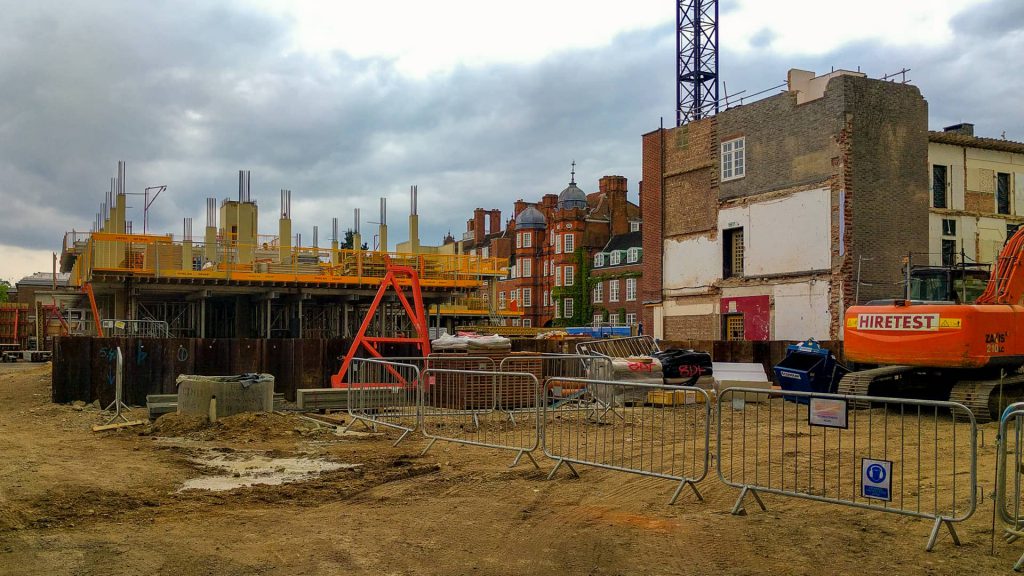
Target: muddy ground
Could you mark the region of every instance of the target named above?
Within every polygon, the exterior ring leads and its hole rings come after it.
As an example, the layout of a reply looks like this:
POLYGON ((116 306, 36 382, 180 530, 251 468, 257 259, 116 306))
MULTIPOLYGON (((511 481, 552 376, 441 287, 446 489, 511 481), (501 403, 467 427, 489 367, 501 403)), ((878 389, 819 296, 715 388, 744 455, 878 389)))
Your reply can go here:
MULTIPOLYGON (((553 463, 539 456, 540 472, 527 463, 510 470, 511 454, 466 446, 438 445, 421 458, 423 439, 414 437, 392 448, 393 435, 339 435, 292 416, 239 417, 214 428, 172 417, 150 427, 95 433, 89 427, 104 420, 97 408, 51 404, 47 365, 0 364, 0 574, 78 575, 149 574, 695 574, 1007 574, 1024 547, 997 537, 991 554, 992 501, 985 497, 976 514, 958 528, 964 544, 958 548, 943 534, 933 553, 923 551, 931 525, 928 521, 766 495, 767 513, 755 508, 746 518, 728 514, 738 493, 711 476, 701 484, 703 504, 685 491, 675 506, 666 505, 673 483, 584 467, 578 480, 561 473, 555 481, 544 480, 553 463), (183 490, 187 483, 214 477, 229 484, 252 475, 283 475, 298 461, 309 471, 330 463, 320 475, 290 484, 242 486, 228 491, 183 490), (269 463, 270 469, 254 472, 245 467, 269 463)), ((979 449, 980 484, 986 496, 992 489, 994 424, 983 425, 985 445, 979 449)))

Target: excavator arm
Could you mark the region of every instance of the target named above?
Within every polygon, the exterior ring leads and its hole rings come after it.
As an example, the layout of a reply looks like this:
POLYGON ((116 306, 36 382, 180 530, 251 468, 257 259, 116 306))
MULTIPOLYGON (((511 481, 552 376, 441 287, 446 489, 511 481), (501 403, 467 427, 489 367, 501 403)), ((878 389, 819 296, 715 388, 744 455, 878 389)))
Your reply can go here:
POLYGON ((1021 226, 1007 242, 999 254, 994 271, 988 282, 985 290, 977 300, 976 304, 1005 304, 1020 305, 1024 296, 1024 270, 1022 270, 1022 254, 1024 254, 1024 226, 1021 226))

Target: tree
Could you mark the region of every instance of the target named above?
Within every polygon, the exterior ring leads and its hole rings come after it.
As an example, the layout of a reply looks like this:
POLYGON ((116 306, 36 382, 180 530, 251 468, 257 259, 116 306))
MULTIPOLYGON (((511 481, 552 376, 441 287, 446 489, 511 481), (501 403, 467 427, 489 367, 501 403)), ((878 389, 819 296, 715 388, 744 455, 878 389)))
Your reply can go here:
POLYGON ((10 282, 5 280, 0 280, 0 303, 8 302, 8 292, 11 287, 10 282))
MULTIPOLYGON (((353 246, 354 234, 354 230, 350 229, 346 229, 344 237, 344 241, 340 245, 340 249, 346 249, 351 250, 353 246)), ((368 250, 368 245, 364 242, 361 246, 361 250, 368 250)))

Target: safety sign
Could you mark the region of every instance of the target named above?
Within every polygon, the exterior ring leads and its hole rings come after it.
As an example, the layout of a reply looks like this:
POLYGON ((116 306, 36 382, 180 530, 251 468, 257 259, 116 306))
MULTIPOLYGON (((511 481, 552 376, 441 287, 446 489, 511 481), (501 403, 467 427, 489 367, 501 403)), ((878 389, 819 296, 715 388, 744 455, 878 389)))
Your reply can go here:
POLYGON ((866 458, 862 458, 862 497, 888 501, 892 500, 891 482, 892 474, 892 461, 866 458))

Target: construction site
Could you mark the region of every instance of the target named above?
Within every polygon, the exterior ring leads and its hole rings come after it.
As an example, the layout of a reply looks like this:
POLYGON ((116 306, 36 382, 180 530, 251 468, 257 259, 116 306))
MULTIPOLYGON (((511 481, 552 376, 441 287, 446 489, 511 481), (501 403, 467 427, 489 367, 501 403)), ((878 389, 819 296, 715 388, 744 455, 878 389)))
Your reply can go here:
POLYGON ((370 222, 355 208, 350 225, 297 234, 289 188, 256 199, 250 170, 239 170, 237 190, 206 198, 202 231, 186 216, 173 234, 150 230, 153 204, 168 186, 137 188, 119 161, 89 229, 67 231, 49 269, 14 282, 0 312, 0 575, 225 574, 970 574, 1024 572, 1024 309, 1024 142, 975 136, 970 122, 929 131, 927 101, 903 70, 874 79, 859 70, 789 71, 786 83, 755 94, 718 98, 718 2, 689 0, 676 3, 676 125, 641 135, 642 178, 633 203, 625 176, 580 177, 573 159, 567 188, 515 201, 508 219, 496 208, 475 208, 460 239, 449 233, 435 246, 421 240, 419 185, 408 187, 407 239, 389 238, 387 196, 370 222))

